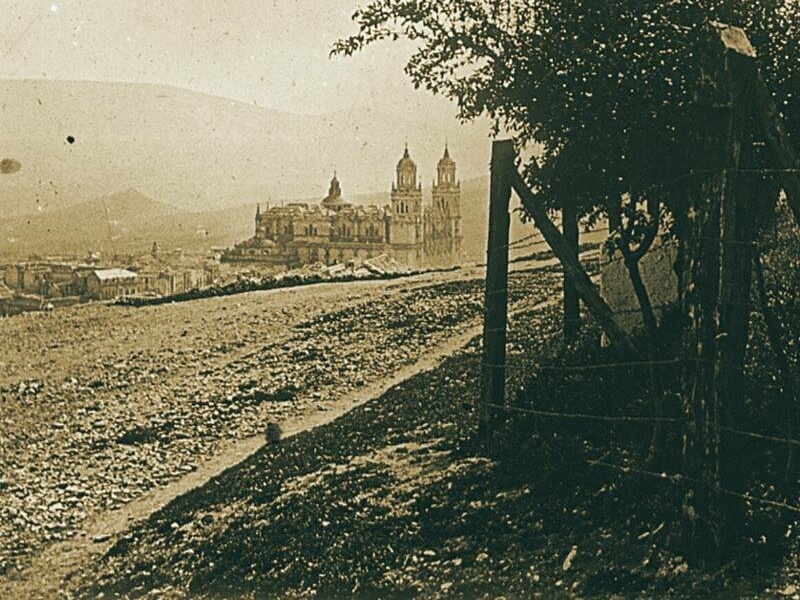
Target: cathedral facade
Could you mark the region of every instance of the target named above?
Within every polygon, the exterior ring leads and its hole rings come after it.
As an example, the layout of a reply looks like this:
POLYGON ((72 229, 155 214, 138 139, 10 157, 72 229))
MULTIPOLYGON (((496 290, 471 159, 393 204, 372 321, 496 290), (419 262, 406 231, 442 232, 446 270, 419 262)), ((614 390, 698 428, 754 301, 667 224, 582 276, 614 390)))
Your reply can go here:
POLYGON ((462 237, 460 184, 456 178, 456 165, 446 148, 437 166, 437 176, 433 185, 430 205, 424 205, 422 185, 417 179, 417 167, 406 149, 396 168, 396 179, 391 186, 391 203, 385 206, 351 204, 343 198, 340 183, 335 173, 326 196, 319 204, 297 203, 268 207, 263 211, 258 206, 255 219, 255 235, 223 254, 222 260, 228 262, 258 263, 289 268, 319 262, 329 265, 355 260, 365 260, 385 253, 406 264, 414 266, 455 263, 461 256, 462 237))

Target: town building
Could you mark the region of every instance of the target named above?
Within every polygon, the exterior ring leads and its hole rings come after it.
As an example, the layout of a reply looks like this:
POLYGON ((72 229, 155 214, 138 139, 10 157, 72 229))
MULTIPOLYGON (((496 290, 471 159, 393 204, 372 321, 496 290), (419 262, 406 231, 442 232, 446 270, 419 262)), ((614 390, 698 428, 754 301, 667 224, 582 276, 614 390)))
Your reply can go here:
POLYGON ((230 263, 257 263, 278 268, 292 268, 305 264, 320 262, 329 265, 355 260, 364 260, 386 254, 405 264, 416 266, 427 264, 452 264, 461 258, 462 235, 460 182, 456 179, 456 164, 446 148, 437 168, 437 177, 432 186, 432 201, 430 206, 424 205, 422 186, 417 177, 417 167, 406 148, 396 168, 396 178, 391 187, 391 200, 388 206, 356 205, 344 200, 336 172, 331 181, 327 196, 318 204, 298 203, 256 209, 255 235, 222 254, 221 260, 230 263))
POLYGON ((93 270, 88 276, 86 281, 88 297, 97 300, 108 300, 123 296, 128 296, 140 293, 144 290, 144 282, 133 272, 125 269, 115 268, 93 270))
POLYGON ((90 265, 78 264, 77 265, 59 262, 34 261, 9 265, 3 270, 3 280, 6 285, 17 293, 33 294, 50 298, 77 296, 83 295, 86 290, 85 282, 87 274, 94 268, 90 265))
POLYGON ((213 283, 213 277, 212 272, 204 268, 193 268, 174 269, 163 265, 161 268, 148 268, 142 269, 137 272, 139 278, 142 282, 144 290, 163 296, 177 294, 206 287, 213 283))

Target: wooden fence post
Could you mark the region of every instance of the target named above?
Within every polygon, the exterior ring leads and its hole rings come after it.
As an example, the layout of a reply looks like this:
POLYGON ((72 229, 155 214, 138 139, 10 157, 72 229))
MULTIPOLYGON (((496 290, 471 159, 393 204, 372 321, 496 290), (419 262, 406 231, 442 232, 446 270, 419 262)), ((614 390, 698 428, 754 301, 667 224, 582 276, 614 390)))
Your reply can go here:
POLYGON ((511 173, 515 169, 514 160, 515 153, 512 140, 494 141, 492 147, 489 210, 489 230, 488 235, 485 292, 485 309, 483 339, 483 384, 479 434, 487 448, 491 443, 492 435, 502 415, 498 406, 505 405, 505 371, 506 349, 508 263, 508 246, 510 221, 509 208, 511 189, 511 173))
POLYGON ((692 181, 689 187, 681 296, 687 320, 683 349, 687 362, 683 371, 684 409, 687 421, 683 447, 685 472, 692 484, 684 499, 688 556, 706 566, 718 565, 732 549, 732 542, 741 534, 742 506, 739 500, 725 494, 726 485, 737 484, 736 453, 723 436, 724 427, 734 418, 741 391, 734 372, 742 366, 749 314, 746 304, 750 297, 749 245, 753 232, 748 233, 743 211, 746 194, 742 194, 738 173, 752 113, 752 86, 745 80, 754 73, 754 53, 742 30, 712 23, 708 50, 701 63, 701 85, 696 101, 696 146, 695 165, 702 176, 692 181))
MULTIPOLYGON (((755 234, 752 192, 745 183, 745 179, 735 172, 727 173, 720 205, 720 277, 718 316, 717 355, 715 393, 721 427, 741 427, 744 419, 744 383, 743 372, 751 309, 750 305, 755 234)), ((726 152, 726 161, 734 170, 741 165, 747 167, 752 161, 752 131, 754 88, 756 79, 755 55, 737 47, 728 47, 726 53, 726 69, 731 89, 731 126, 726 152)), ((720 487, 742 492, 744 479, 739 458, 744 450, 740 440, 727 435, 720 435, 720 487)), ((722 522, 722 543, 727 555, 739 543, 744 527, 745 507, 739 498, 724 494, 720 499, 722 522)))

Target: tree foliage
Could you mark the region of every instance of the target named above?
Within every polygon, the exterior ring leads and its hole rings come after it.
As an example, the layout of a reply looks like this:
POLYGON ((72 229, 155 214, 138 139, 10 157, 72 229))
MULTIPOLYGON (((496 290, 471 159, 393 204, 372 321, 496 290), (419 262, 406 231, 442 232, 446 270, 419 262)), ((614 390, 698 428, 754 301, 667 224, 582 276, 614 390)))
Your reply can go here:
POLYGON ((405 37, 419 44, 405 67, 414 84, 456 100, 462 120, 484 115, 491 118, 497 130, 509 131, 520 148, 536 144, 542 152, 526 166, 529 181, 553 209, 566 200, 580 204, 583 214, 599 214, 626 193, 636 198, 657 195, 672 211, 681 210, 693 149, 693 106, 699 78, 697 58, 707 40, 707 24, 716 21, 742 27, 758 52, 759 66, 795 140, 800 138, 800 106, 795 90, 800 89, 800 8, 796 0, 617 0, 606 2, 587 0, 375 0, 353 14, 360 31, 334 45, 333 53, 349 55, 377 41, 405 37))

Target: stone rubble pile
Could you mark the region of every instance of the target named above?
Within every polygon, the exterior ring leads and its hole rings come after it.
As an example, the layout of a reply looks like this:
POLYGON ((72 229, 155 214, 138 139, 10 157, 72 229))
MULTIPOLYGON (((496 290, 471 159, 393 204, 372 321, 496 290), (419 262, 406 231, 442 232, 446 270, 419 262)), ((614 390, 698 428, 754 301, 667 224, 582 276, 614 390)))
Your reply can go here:
POLYGON ((345 264, 340 263, 329 265, 319 262, 276 274, 263 277, 243 277, 231 282, 164 296, 149 297, 141 296, 126 296, 116 300, 115 304, 127 306, 143 306, 154 305, 245 293, 253 291, 261 291, 302 286, 322 282, 390 279, 434 270, 419 269, 415 270, 385 254, 363 261, 349 261, 345 264))

